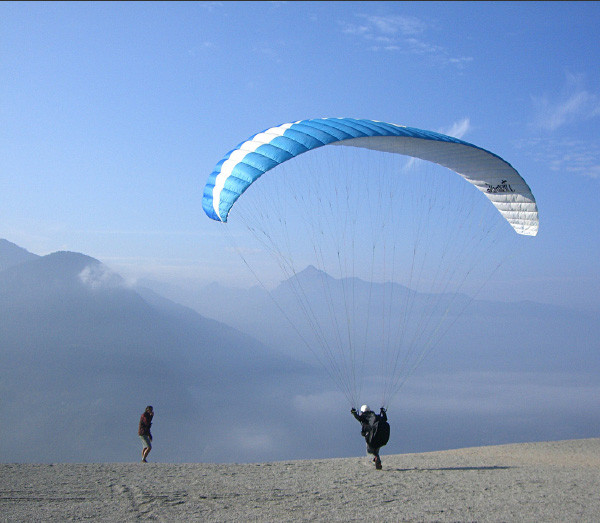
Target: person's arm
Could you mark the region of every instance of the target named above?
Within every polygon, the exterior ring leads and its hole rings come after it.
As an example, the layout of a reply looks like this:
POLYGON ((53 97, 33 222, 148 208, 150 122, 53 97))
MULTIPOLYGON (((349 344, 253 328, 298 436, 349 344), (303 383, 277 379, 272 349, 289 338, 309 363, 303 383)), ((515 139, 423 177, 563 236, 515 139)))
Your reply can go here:
POLYGON ((362 422, 362 421, 355 408, 352 408, 351 411, 352 415, 360 422, 362 422))
POLYGON ((381 407, 380 410, 380 416, 382 420, 387 421, 387 417, 386 410, 384 407, 381 407))

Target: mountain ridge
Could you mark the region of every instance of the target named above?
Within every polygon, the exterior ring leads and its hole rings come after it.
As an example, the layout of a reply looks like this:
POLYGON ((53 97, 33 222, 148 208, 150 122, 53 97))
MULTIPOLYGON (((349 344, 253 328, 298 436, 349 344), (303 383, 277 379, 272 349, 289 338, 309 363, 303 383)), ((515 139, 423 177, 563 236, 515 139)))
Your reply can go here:
POLYGON ((19 264, 37 257, 38 256, 17 245, 5 239, 0 239, 0 271, 15 265, 19 264))
MULTIPOLYGON (((79 253, 60 251, 44 256, 28 256, 0 271, 0 382, 4 402, 0 405, 4 432, 0 460, 34 460, 40 452, 54 461, 87 459, 90 446, 110 460, 124 460, 131 454, 128 431, 138 409, 150 403, 163 412, 160 426, 164 443, 171 447, 163 455, 177 459, 179 444, 195 449, 191 454, 199 460, 205 446, 218 437, 226 437, 228 425, 250 418, 251 398, 273 408, 270 390, 281 388, 282 375, 290 376, 288 382, 309 373, 307 366, 265 347, 257 340, 233 327, 209 318, 147 290, 135 288, 95 258, 79 253), (221 413, 223 423, 217 428, 201 423, 202 417, 196 417, 207 404, 222 405, 225 397, 230 407, 221 413), (58 441, 51 434, 62 434, 58 441), (105 439, 108 430, 112 439, 105 439)), ((226 446, 214 452, 214 460, 230 452, 226 446)), ((286 392, 273 395, 283 401, 286 392)))
MULTIPOLYGON (((165 461, 265 461, 351 455, 356 447, 356 432, 345 401, 308 349, 298 339, 267 291, 259 286, 237 291, 215 283, 205 289, 187 285, 188 300, 153 290, 150 282, 133 286, 96 259, 80 253, 61 251, 40 257, 30 255, 0 272, 0 394, 1 432, 0 461, 56 462, 129 461, 139 454, 136 436, 137 420, 146 404, 155 406, 156 456, 165 461), (322 430, 312 430, 315 416, 327 420, 322 430)), ((477 300, 419 368, 402 392, 401 409, 390 410, 394 423, 403 427, 403 437, 391 439, 387 452, 425 451, 446 446, 506 442, 507 433, 530 437, 559 438, 575 433, 588 436, 596 413, 592 392, 600 369, 599 327, 595 319, 569 310, 525 301, 506 304, 477 300), (517 421, 512 407, 524 399, 526 386, 532 401, 517 421), (576 395, 573 386, 589 386, 576 395)), ((369 374, 368 403, 378 385, 369 374)))

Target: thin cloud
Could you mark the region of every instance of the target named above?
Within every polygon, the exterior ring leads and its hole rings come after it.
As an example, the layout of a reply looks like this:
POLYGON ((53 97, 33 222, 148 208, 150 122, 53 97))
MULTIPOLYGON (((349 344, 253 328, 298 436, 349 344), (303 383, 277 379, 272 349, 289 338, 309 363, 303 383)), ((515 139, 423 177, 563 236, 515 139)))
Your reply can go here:
POLYGON ((358 22, 342 22, 342 32, 348 35, 353 35, 370 44, 367 49, 376 52, 402 52, 408 54, 430 57, 444 63, 462 67, 472 61, 472 57, 458 57, 452 56, 448 49, 434 43, 425 37, 429 28, 428 24, 424 21, 415 17, 405 16, 388 16, 358 15, 358 22))
POLYGON ((404 42, 412 53, 422 55, 437 55, 445 52, 443 48, 439 46, 420 40, 416 38, 405 38, 404 42))
POLYGON ((471 130, 470 118, 465 118, 461 120, 453 123, 452 126, 445 130, 441 130, 440 132, 456 138, 461 139, 471 130))
POLYGON ((110 288, 118 288, 126 285, 125 280, 105 266, 101 265, 89 265, 83 269, 79 275, 80 281, 91 289, 96 290, 110 288))
POLYGON ((403 35, 415 35, 423 33, 427 27, 424 22, 414 17, 402 16, 390 16, 392 17, 374 16, 362 15, 366 20, 368 24, 381 34, 395 35, 399 33, 403 35))
POLYGON ((549 170, 553 172, 578 175, 596 179, 600 178, 600 147, 596 141, 575 136, 582 124, 588 124, 600 115, 600 96, 586 88, 584 75, 568 74, 562 92, 553 97, 545 95, 532 98, 535 113, 531 127, 535 129, 552 133, 541 138, 524 142, 520 146, 528 148, 537 161, 546 165, 549 170))
POLYGON ((528 140, 517 145, 521 148, 526 148, 535 161, 546 166, 551 172, 573 174, 596 179, 600 179, 600 148, 597 144, 582 140, 564 137, 560 139, 553 138, 528 140))
POLYGON ((221 8, 225 5, 224 2, 218 1, 210 1, 206 2, 201 2, 197 3, 198 7, 211 12, 217 9, 221 8))
POLYGON ((562 95, 553 100, 547 95, 532 98, 535 110, 535 126, 548 131, 554 131, 564 126, 592 119, 600 115, 600 97, 586 89, 583 85, 584 79, 579 75, 568 75, 567 80, 567 85, 562 95))
MULTIPOLYGON (((463 119, 453 123, 450 127, 446 128, 438 129, 439 133, 454 137, 455 138, 462 139, 471 129, 470 118, 463 118, 463 119)), ((406 170, 411 169, 415 164, 425 161, 412 157, 407 160, 407 161, 403 168, 406 170)))

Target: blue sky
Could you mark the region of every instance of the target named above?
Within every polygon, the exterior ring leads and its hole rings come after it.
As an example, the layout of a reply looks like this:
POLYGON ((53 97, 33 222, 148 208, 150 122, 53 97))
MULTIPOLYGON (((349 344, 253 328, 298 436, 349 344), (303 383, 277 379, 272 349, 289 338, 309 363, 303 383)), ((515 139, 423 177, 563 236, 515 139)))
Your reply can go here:
POLYGON ((600 4, 596 2, 455 3, 417 2, 224 2, 115 3, 5 2, 0 5, 0 236, 40 255, 66 249, 94 256, 126 276, 242 285, 248 273, 201 206, 204 182, 218 160, 235 145, 264 128, 299 119, 344 116, 380 120, 451 134, 497 153, 511 163, 529 183, 540 207, 540 233, 493 285, 504 291, 502 296, 567 305, 600 312, 600 201, 600 57, 600 4))

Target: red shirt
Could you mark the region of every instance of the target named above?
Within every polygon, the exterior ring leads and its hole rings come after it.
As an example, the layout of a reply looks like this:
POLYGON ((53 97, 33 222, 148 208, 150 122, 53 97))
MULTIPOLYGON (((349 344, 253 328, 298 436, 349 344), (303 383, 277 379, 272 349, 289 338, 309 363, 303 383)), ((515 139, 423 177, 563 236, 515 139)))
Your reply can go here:
POLYGON ((145 435, 149 436, 150 434, 151 421, 153 416, 147 412, 144 412, 140 419, 138 431, 138 435, 142 436, 145 435))

